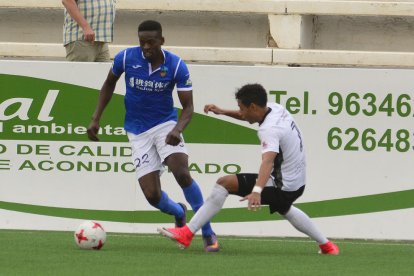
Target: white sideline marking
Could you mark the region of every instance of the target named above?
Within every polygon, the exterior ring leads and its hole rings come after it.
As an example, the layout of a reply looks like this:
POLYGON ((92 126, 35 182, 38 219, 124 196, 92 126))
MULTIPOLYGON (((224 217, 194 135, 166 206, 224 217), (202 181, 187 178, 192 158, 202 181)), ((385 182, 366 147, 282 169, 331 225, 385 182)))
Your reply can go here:
MULTIPOLYGON (((290 238, 279 238, 269 239, 258 237, 240 237, 240 238, 233 236, 219 236, 220 241, 221 240, 249 241, 262 242, 278 242, 301 243, 315 243, 311 240, 299 240, 302 238, 298 238, 298 240, 290 238)), ((354 240, 353 241, 349 240, 338 239, 334 239, 334 241, 343 244, 369 245, 394 246, 407 246, 414 247, 414 241, 403 241, 399 240, 393 241, 394 240, 389 240, 390 243, 386 243, 378 241, 364 242, 366 240, 361 240, 361 242, 354 240)), ((159 238, 166 239, 158 234, 145 235, 137 233, 128 233, 124 234, 120 233, 107 233, 107 236, 121 237, 134 238, 159 238)), ((0 230, 0 233, 16 233, 16 232, 28 234, 35 234, 45 230, 34 231, 22 230, 0 230)), ((46 231, 49 232, 66 232, 64 231, 46 231)))
MULTIPOLYGON (((258 237, 243 237, 239 238, 232 236, 218 236, 220 240, 228 240, 243 241, 274 242, 278 242, 301 243, 316 243, 311 240, 297 240, 290 238, 284 238, 266 239, 258 237)), ((382 245, 399 246, 401 245, 414 247, 414 243, 409 243, 412 241, 408 241, 405 243, 401 243, 405 241, 394 241, 390 240, 389 242, 393 244, 378 242, 364 242, 352 241, 348 240, 334 239, 335 243, 339 241, 340 244, 346 244, 369 245, 382 245)), ((121 234, 115 233, 113 234, 107 234, 108 236, 123 237, 149 238, 158 238, 162 236, 156 234, 152 235, 128 234, 121 234)))

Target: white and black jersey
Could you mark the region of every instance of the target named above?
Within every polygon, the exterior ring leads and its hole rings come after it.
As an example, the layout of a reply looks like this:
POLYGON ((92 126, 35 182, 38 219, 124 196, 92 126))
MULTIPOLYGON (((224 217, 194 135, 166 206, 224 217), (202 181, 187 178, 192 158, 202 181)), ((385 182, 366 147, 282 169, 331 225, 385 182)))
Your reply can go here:
POLYGON ((271 174, 277 186, 284 191, 296 191, 305 184, 306 172, 306 168, 304 147, 302 135, 293 118, 289 112, 281 105, 274 103, 267 103, 269 109, 263 121, 259 123, 258 135, 261 143, 262 153, 271 152, 276 152, 277 155, 274 161, 274 167, 271 174))

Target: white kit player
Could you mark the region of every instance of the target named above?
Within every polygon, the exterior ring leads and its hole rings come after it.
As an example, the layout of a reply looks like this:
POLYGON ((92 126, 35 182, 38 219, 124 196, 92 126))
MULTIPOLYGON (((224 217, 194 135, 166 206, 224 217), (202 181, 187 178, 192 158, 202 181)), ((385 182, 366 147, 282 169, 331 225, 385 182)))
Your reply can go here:
POLYGON ((210 221, 220 210, 229 194, 237 195, 248 201, 248 209, 254 211, 262 205, 269 205, 270 213, 278 212, 298 230, 307 235, 317 242, 320 248, 320 253, 324 254, 335 255, 339 254, 339 249, 337 245, 327 239, 315 226, 310 219, 304 212, 292 205, 294 201, 302 195, 305 189, 306 167, 304 147, 302 135, 290 113, 281 105, 267 102, 267 92, 260 84, 248 84, 236 91, 236 98, 238 102, 239 110, 225 110, 211 104, 205 106, 203 111, 247 121, 252 124, 259 123, 258 135, 261 143, 262 160, 258 174, 248 173, 229 175, 219 178, 210 195, 206 200, 204 204, 186 226, 171 228, 157 228, 161 234, 177 242, 182 249, 189 246, 194 235, 206 221, 210 221))

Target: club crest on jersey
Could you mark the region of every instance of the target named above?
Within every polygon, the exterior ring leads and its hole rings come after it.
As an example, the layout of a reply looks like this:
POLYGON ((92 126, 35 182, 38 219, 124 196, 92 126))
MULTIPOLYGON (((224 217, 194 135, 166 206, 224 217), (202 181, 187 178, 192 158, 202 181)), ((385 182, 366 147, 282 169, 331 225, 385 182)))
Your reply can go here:
POLYGON ((160 71, 160 75, 161 77, 165 77, 168 71, 168 67, 164 66, 162 66, 160 71))

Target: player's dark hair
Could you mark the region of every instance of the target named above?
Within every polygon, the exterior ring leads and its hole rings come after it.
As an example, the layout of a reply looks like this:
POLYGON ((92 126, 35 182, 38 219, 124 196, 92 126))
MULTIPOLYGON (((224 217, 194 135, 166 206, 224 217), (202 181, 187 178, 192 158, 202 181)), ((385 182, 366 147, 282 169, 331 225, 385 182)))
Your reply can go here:
POLYGON ((267 103, 267 93, 263 86, 259 84, 247 84, 238 89, 238 90, 235 95, 236 99, 241 101, 242 104, 248 107, 249 106, 253 103, 261 107, 266 107, 267 103))
POLYGON ((157 21, 151 20, 145 20, 147 21, 143 21, 138 27, 138 32, 147 31, 157 31, 162 37, 162 28, 161 24, 157 21))

